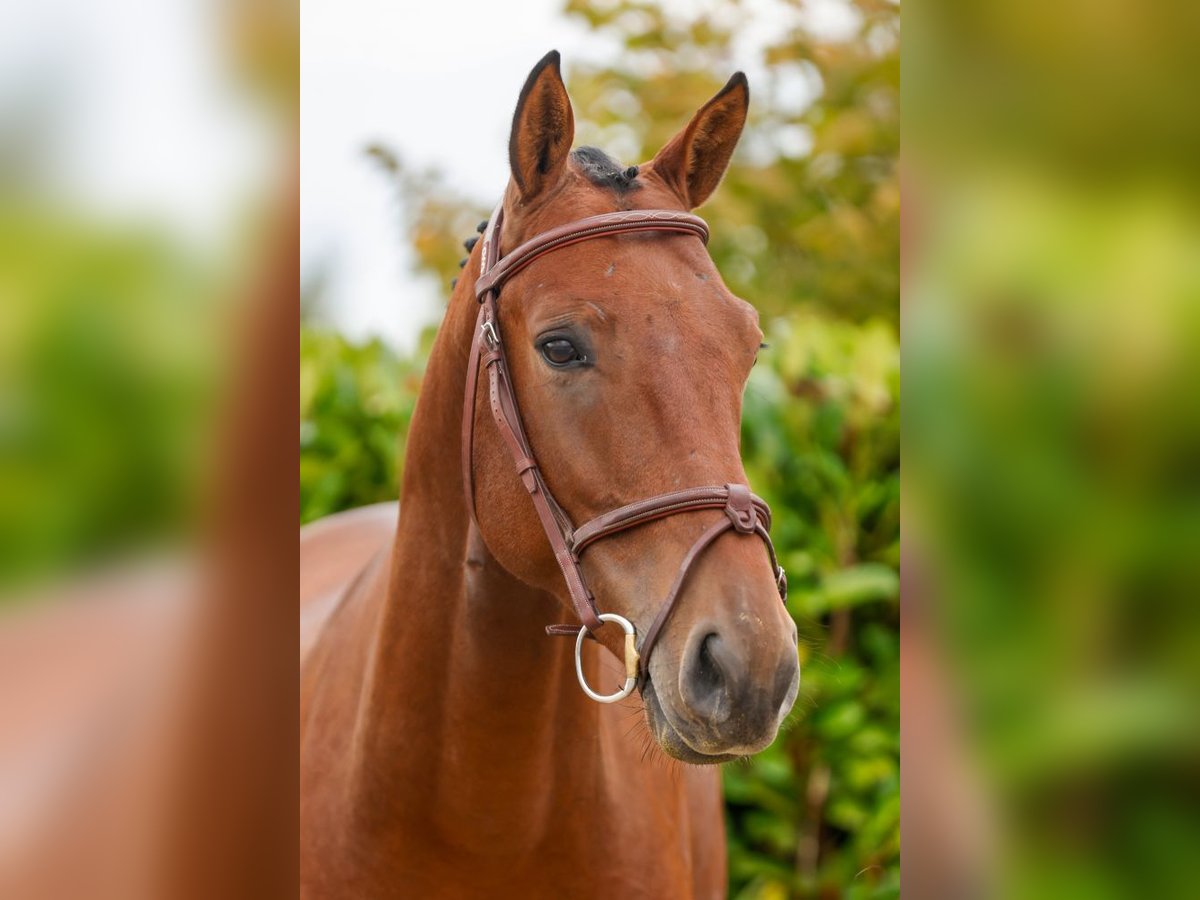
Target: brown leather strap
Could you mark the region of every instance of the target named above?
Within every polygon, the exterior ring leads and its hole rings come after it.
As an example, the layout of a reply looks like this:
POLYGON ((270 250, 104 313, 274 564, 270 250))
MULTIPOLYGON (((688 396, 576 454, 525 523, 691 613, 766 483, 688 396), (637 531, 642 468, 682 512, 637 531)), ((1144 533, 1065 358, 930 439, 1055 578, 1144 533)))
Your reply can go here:
MULTIPOLYGON (((489 374, 489 393, 493 418, 513 458, 520 479, 530 495, 557 562, 566 582, 576 613, 585 627, 592 633, 601 627, 593 599, 584 582, 577 557, 569 545, 570 536, 569 523, 564 523, 565 517, 545 485, 524 432, 508 372, 502 343, 497 340, 494 346, 489 344, 483 351, 483 360, 489 374)), ((483 315, 494 316, 494 300, 490 295, 484 303, 483 315)), ((495 324, 494 318, 486 320, 495 324)))
MULTIPOLYGON (((687 552, 653 622, 642 637, 638 650, 640 656, 639 679, 643 685, 647 675, 650 656, 660 634, 679 598, 688 574, 699 555, 726 531, 759 536, 766 545, 781 600, 786 601, 787 592, 786 577, 778 563, 772 541, 769 536, 769 507, 743 485, 733 484, 715 488, 697 488, 661 495, 623 507, 594 519, 576 533, 577 553, 579 549, 579 537, 586 528, 598 527, 589 533, 587 543, 624 529, 634 527, 664 516, 691 510, 718 507, 723 509, 726 516, 704 531, 687 552), (665 510, 655 516, 647 513, 665 510), (711 502, 719 495, 720 503, 711 502)), ((548 634, 558 636, 577 636, 579 626, 556 625, 547 627, 548 634)))
MULTIPOLYGON (((722 509, 727 505, 730 494, 730 485, 685 489, 638 501, 599 516, 576 529, 574 533, 572 547, 578 555, 594 541, 620 531, 657 519, 684 512, 709 508, 722 509)), ((770 511, 765 501, 751 494, 749 499, 769 530, 771 520, 770 511)))
POLYGON ((483 339, 482 324, 484 320, 484 311, 481 306, 469 352, 461 434, 461 462, 463 485, 469 513, 472 523, 477 527, 475 504, 473 453, 473 440, 479 365, 481 353, 481 343, 483 339))
POLYGON ((487 369, 489 402, 495 424, 512 457, 521 482, 528 491, 567 586, 573 606, 582 625, 552 625, 546 629, 549 634, 577 636, 582 627, 592 636, 601 625, 595 603, 583 577, 578 557, 585 548, 601 538, 667 516, 704 509, 723 509, 727 516, 706 530, 685 555, 673 584, 641 644, 640 678, 644 681, 651 651, 677 600, 694 561, 725 531, 758 535, 766 544, 781 598, 786 599, 786 580, 769 536, 770 509, 743 484, 701 487, 667 493, 633 503, 601 515, 577 529, 548 490, 525 432, 509 372, 498 321, 497 301, 504 282, 542 255, 575 243, 608 235, 650 231, 692 235, 708 241, 707 224, 690 213, 668 210, 638 210, 593 216, 541 233, 499 259, 499 236, 503 210, 497 206, 484 233, 476 291, 480 306, 468 361, 462 428, 462 478, 472 520, 476 516, 473 468, 473 440, 480 365, 487 369))
MULTIPOLYGON (((477 526, 475 503, 473 460, 473 440, 479 365, 485 334, 483 330, 485 311, 481 308, 477 318, 469 352, 465 386, 464 410, 461 431, 461 465, 464 490, 472 523, 477 526)), ((480 248, 480 268, 483 273, 495 265, 499 252, 498 234, 503 216, 502 201, 494 210, 485 228, 480 248)))
POLYGON ((729 519, 722 519, 703 532, 684 557, 676 576, 663 601, 655 618, 643 637, 639 650, 642 661, 639 681, 644 684, 647 673, 650 654, 666 622, 674 608, 685 580, 694 562, 705 549, 723 533, 733 527, 729 519))
POLYGON ((539 234, 517 247, 494 265, 484 269, 476 283, 476 295, 480 299, 490 291, 499 292, 504 282, 542 255, 572 244, 608 235, 644 231, 670 232, 695 235, 706 244, 710 233, 704 220, 690 213, 670 210, 634 210, 602 214, 578 220, 539 234))

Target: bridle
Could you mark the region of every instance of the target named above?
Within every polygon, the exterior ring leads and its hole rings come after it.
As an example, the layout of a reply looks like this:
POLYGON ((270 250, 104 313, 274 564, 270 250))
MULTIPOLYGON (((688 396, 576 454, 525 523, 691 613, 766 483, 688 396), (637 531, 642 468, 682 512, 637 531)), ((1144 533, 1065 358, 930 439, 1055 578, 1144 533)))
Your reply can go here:
POLYGON ((521 481, 528 492, 563 575, 580 625, 550 625, 546 630, 550 635, 576 636, 576 672, 586 695, 606 704, 624 698, 647 677, 650 654, 678 598, 694 561, 722 534, 730 530, 741 535, 758 535, 766 545, 780 597, 786 601, 786 576, 777 559, 769 533, 771 514, 767 503, 740 484, 697 487, 661 494, 609 511, 576 528, 548 489, 524 430, 499 329, 497 303, 504 283, 543 255, 585 240, 626 233, 651 232, 695 236, 707 243, 709 233, 705 221, 687 212, 666 210, 634 210, 587 217, 540 233, 502 257, 498 255, 503 203, 494 212, 483 234, 480 268, 475 290, 480 306, 468 363, 462 430, 462 470, 468 508, 474 522, 476 513, 473 474, 473 442, 478 373, 481 364, 488 370, 491 411, 499 431, 512 456, 521 481), (634 626, 621 615, 599 612, 579 566, 582 551, 600 539, 664 517, 705 509, 722 509, 726 516, 703 532, 685 555, 664 601, 638 648, 634 626), (604 696, 589 687, 582 671, 581 650, 584 637, 593 636, 605 621, 619 624, 625 632, 625 683, 620 691, 604 696))

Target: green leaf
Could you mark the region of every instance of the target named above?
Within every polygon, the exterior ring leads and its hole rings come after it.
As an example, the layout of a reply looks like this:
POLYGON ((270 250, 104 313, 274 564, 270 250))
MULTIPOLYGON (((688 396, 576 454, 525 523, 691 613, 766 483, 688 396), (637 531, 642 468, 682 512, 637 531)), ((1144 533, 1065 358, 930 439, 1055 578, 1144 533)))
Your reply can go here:
POLYGON ((893 568, 877 563, 866 563, 832 573, 824 578, 819 589, 810 595, 806 611, 810 615, 819 615, 832 611, 882 601, 896 601, 899 594, 899 575, 893 568))

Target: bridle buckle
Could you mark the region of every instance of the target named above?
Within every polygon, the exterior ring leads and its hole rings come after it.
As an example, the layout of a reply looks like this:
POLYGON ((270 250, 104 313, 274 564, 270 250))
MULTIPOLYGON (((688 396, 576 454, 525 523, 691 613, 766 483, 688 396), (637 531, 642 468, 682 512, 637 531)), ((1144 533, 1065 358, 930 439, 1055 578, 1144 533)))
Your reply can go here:
POLYGON ((486 318, 481 326, 481 330, 489 349, 494 350, 499 346, 499 336, 491 320, 486 318))

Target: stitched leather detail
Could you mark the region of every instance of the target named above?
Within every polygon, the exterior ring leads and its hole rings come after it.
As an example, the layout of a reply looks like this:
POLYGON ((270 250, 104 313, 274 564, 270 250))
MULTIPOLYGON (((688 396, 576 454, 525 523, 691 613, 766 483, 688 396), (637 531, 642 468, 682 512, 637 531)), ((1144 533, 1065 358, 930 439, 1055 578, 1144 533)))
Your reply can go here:
POLYGON ((494 264, 482 269, 476 284, 476 295, 481 301, 488 292, 499 292, 504 282, 536 259, 545 254, 582 241, 609 235, 642 231, 655 231, 694 235, 706 243, 709 235, 707 224, 697 216, 686 212, 667 210, 636 210, 610 213, 585 218, 544 232, 520 245, 494 264))

